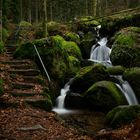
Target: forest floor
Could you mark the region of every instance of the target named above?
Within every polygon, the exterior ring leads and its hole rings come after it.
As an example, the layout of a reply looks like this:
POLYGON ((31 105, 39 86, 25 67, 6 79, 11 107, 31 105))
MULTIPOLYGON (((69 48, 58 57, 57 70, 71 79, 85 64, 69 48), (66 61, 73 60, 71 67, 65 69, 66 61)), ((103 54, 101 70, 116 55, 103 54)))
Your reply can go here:
MULTIPOLYGON (((58 116, 56 113, 52 112, 48 112, 44 110, 25 105, 21 102, 25 99, 22 97, 15 97, 11 95, 7 92, 5 92, 9 90, 12 80, 10 77, 9 73, 7 72, 10 68, 9 64, 1 64, 0 62, 0 77, 5 80, 4 86, 4 90, 5 90, 4 94, 0 97, 0 139, 3 140, 97 140, 140 140, 140 118, 136 120, 132 123, 121 128, 116 130, 109 130, 103 129, 98 132, 93 134, 89 134, 83 131, 79 131, 80 126, 82 130, 86 129, 87 125, 87 120, 89 120, 85 118, 90 118, 93 116, 86 115, 88 116, 81 115, 80 117, 84 119, 79 121, 81 121, 78 127, 76 125, 77 122, 72 120, 77 120, 77 119, 70 117, 71 119, 66 120, 58 116), (19 101, 18 105, 14 104, 18 99, 19 101), (80 124, 84 122, 84 124, 80 124)), ((0 61, 9 61, 12 57, 6 54, 2 55, 1 53, 0 57, 0 61)), ((92 126, 90 127, 95 127, 96 122, 92 122, 92 126)), ((37 91, 42 89, 39 88, 35 89, 37 90, 37 91)), ((19 79, 20 81, 20 76, 19 79)))

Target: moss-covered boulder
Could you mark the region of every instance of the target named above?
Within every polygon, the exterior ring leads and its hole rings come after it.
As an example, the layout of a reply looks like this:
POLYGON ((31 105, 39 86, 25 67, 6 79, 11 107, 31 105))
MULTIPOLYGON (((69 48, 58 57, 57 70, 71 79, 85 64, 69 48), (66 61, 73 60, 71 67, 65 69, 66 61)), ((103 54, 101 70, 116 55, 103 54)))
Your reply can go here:
POLYGON ((73 32, 66 32, 64 36, 65 40, 68 41, 72 41, 78 44, 80 43, 80 39, 79 35, 73 32))
POLYGON ((129 82, 133 89, 139 102, 140 102, 140 68, 139 67, 135 67, 135 68, 126 69, 123 75, 123 79, 127 80, 129 82))
POLYGON ((113 64, 114 65, 121 65, 125 67, 127 67, 140 66, 140 49, 139 44, 140 46, 140 39, 139 41, 140 35, 140 28, 136 27, 128 27, 123 29, 117 33, 116 34, 114 37, 114 41, 113 46, 110 57, 113 64))
POLYGON ((109 76, 106 70, 106 67, 100 64, 97 64, 93 66, 88 66, 81 69, 79 73, 77 73, 77 74, 74 78, 70 86, 70 88, 72 91, 73 92, 77 93, 81 93, 85 92, 88 88, 94 84, 95 82, 107 79, 109 79, 109 76))
POLYGON ((84 94, 84 98, 86 98, 87 103, 89 107, 89 108, 93 109, 97 109, 99 111, 108 111, 115 107, 119 105, 127 104, 127 102, 124 96, 120 90, 113 82, 109 81, 100 81, 98 82, 97 82, 90 87, 84 94))
POLYGON ((122 75, 125 70, 125 68, 119 65, 117 66, 109 67, 107 68, 107 72, 111 75, 122 75))
POLYGON ((94 32, 89 31, 88 33, 84 34, 80 44, 80 48, 82 53, 83 58, 85 59, 89 59, 92 46, 96 43, 96 33, 94 32))
POLYGON ((119 106, 110 111, 106 116, 106 124, 109 125, 109 126, 114 128, 119 127, 122 125, 126 124, 131 122, 135 119, 140 115, 140 106, 138 105, 135 105, 131 106, 119 106))
POLYGON ((53 21, 51 21, 47 23, 47 27, 49 35, 52 36, 60 34, 58 35, 64 35, 65 33, 68 29, 69 28, 65 25, 64 24, 53 21))
POLYGON ((94 31, 96 26, 98 26, 100 23, 91 16, 87 16, 89 17, 84 17, 76 19, 74 19, 72 24, 72 28, 75 32, 80 31, 84 32, 85 33, 89 32, 90 31, 94 31))

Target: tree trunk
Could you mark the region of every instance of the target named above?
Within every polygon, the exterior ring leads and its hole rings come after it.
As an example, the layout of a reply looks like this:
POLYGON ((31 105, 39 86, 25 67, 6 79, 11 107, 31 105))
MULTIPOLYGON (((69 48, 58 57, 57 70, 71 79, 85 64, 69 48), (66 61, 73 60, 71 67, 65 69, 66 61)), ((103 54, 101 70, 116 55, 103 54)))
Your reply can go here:
POLYGON ((43 20, 44 24, 44 36, 46 37, 48 35, 47 26, 47 7, 46 3, 47 5, 47 0, 44 0, 44 22, 43 20))
POLYGON ((88 16, 88 0, 86 0, 86 16, 88 16))
POLYGON ((36 4, 35 2, 36 6, 36 10, 35 8, 36 12, 36 24, 38 24, 38 0, 36 0, 36 4))
POLYGON ((94 5, 93 6, 93 16, 96 17, 97 15, 97 0, 93 0, 94 5))
POLYGON ((31 14, 32 10, 31 12, 31 0, 29 0, 29 6, 28 11, 29 19, 28 19, 31 24, 32 18, 32 14, 31 16, 32 12, 31 14))
POLYGON ((23 15, 22 11, 23 5, 22 4, 22 0, 20 0, 20 18, 21 22, 23 19, 23 15))

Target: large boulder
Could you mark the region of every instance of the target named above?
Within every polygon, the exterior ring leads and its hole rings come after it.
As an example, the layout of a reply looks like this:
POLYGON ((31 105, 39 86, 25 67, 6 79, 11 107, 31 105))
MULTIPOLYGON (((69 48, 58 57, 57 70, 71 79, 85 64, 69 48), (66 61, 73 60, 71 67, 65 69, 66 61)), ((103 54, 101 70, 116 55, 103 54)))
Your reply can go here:
POLYGON ((65 100, 65 106, 66 108, 75 109, 82 109, 86 107, 86 103, 82 95, 81 95, 77 93, 71 93, 71 92, 67 94, 65 100))
POLYGON ((122 125, 126 124, 131 122, 135 119, 140 115, 140 106, 138 105, 135 105, 131 106, 119 106, 110 111, 106 116, 106 124, 109 125, 109 126, 114 128, 119 127, 122 125))
POLYGON ((110 81, 100 81, 98 82, 97 82, 90 87, 84 94, 84 98, 86 98, 87 103, 89 107, 89 108, 98 110, 99 111, 105 111, 105 112, 110 110, 115 107, 119 105, 123 105, 128 103, 127 102, 124 96, 120 90, 115 84, 116 83, 114 83, 110 81))
POLYGON ((96 36, 95 32, 93 32, 89 31, 88 33, 84 34, 80 44, 80 48, 82 53, 83 58, 85 59, 89 59, 92 46, 96 43, 96 36))
POLYGON ((114 41, 113 46, 110 57, 113 64, 114 65, 121 65, 125 67, 127 67, 140 66, 140 39, 139 41, 140 35, 140 28, 136 27, 127 27, 118 32, 114 37, 114 41))
POLYGON ((107 79, 109 79, 109 76, 106 70, 106 67, 101 64, 97 64, 93 66, 88 66, 81 69, 79 73, 77 73, 77 74, 74 78, 70 86, 71 91, 77 93, 81 93, 85 92, 88 88, 94 84, 95 82, 107 79))
POLYGON ((140 68, 138 67, 133 67, 135 68, 126 69, 123 75, 123 78, 128 81, 131 85, 134 91, 139 102, 140 102, 140 68))

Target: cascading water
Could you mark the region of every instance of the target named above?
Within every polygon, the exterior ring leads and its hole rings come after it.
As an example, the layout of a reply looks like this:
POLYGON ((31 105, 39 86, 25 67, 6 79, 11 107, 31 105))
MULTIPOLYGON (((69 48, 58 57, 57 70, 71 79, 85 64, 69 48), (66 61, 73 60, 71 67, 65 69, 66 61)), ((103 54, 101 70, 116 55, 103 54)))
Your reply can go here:
MULTIPOLYGON (((111 49, 107 47, 107 38, 105 37, 103 38, 101 38, 98 42, 97 44, 93 45, 91 50, 90 59, 88 60, 92 61, 96 63, 102 63, 103 65, 111 67, 112 65, 110 59, 110 57, 111 49)), ((118 79, 120 83, 121 84, 116 84, 119 89, 121 90, 125 97, 129 105, 137 105, 138 103, 138 102, 136 98, 135 94, 133 90, 127 81, 124 81, 122 78, 122 76, 112 76, 118 79)))
POLYGON ((59 114, 64 114, 74 112, 71 110, 69 110, 65 108, 64 103, 65 98, 70 89, 70 84, 72 80, 72 79, 67 83, 65 84, 64 88, 62 88, 60 92, 60 97, 59 95, 56 101, 57 106, 54 108, 53 107, 53 111, 58 113, 59 114))
POLYGON ((98 63, 101 63, 105 65, 107 65, 111 64, 110 57, 111 49, 106 46, 107 42, 107 38, 105 37, 99 40, 97 44, 92 46, 90 57, 89 61, 90 60, 98 63))

